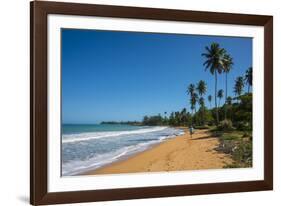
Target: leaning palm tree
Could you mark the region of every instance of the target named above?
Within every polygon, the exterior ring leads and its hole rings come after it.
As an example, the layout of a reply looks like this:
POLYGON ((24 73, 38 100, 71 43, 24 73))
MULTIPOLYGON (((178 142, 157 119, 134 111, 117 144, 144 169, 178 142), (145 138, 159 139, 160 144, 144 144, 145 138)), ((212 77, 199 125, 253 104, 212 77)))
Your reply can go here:
MULTIPOLYGON (((232 68, 232 67, 234 63, 233 64, 233 59, 229 54, 225 54, 223 58, 223 71, 225 74, 225 103, 227 102, 228 88, 228 74, 232 68)), ((227 116, 227 107, 225 107, 225 120, 227 116)))
POLYGON ((218 125, 219 120, 217 104, 217 75, 221 73, 223 70, 223 58, 225 54, 225 51, 222 47, 221 49, 218 43, 213 43, 209 46, 211 47, 205 47, 206 51, 206 53, 203 53, 202 56, 203 56, 207 59, 206 60, 203 65, 205 66, 205 70, 209 70, 211 74, 215 76, 215 93, 214 95, 215 99, 216 117, 216 124, 218 125))
POLYGON ((218 92, 217 96, 219 99, 219 108, 220 106, 220 102, 224 95, 224 92, 221 88, 218 92))
POLYGON ((234 92, 237 99, 237 103, 238 101, 238 96, 240 96, 242 94, 244 86, 244 80, 242 76, 240 76, 236 78, 234 88, 234 92))
POLYGON ((211 108, 212 104, 211 106, 212 99, 212 95, 209 95, 208 98, 208 100, 210 104, 210 110, 211 108))
POLYGON ((250 68, 246 71, 245 78, 245 80, 248 85, 248 94, 250 91, 250 87, 252 87, 252 78, 253 80, 252 73, 252 67, 248 67, 250 68))

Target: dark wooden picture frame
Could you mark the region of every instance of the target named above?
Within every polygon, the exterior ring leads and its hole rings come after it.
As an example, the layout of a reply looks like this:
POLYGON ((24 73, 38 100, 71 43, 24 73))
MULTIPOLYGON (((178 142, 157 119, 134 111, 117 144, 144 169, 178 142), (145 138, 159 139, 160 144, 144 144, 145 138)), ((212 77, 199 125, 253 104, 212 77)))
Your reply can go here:
POLYGON ((37 2, 31 2, 30 9, 30 44, 31 49, 30 62, 31 66, 30 85, 30 120, 30 164, 30 203, 36 205, 48 204, 69 203, 131 199, 192 195, 222 193, 254 191, 269 190, 273 190, 273 17, 269 16, 238 14, 206 12, 160 9, 113 6, 82 4, 50 2, 37 2), (49 193, 47 189, 47 99, 47 14, 59 14, 89 16, 111 17, 141 19, 163 20, 228 24, 243 25, 255 25, 264 27, 264 180, 260 181, 229 182, 219 183, 166 186, 116 189, 111 189, 84 191, 49 193))

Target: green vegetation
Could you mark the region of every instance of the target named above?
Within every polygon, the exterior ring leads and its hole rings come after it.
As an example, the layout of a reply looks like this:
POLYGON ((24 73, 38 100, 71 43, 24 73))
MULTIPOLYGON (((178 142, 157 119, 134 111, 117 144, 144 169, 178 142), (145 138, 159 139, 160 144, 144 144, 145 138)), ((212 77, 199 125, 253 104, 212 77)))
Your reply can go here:
POLYGON ((251 132, 232 131, 230 132, 224 132, 219 134, 220 140, 220 144, 217 149, 217 150, 231 155, 234 163, 226 165, 225 168, 235 168, 252 167, 252 137, 251 132))
POLYGON ((130 125, 139 126, 143 125, 143 123, 138 121, 120 121, 122 122, 116 121, 104 121, 99 124, 119 124, 130 125))
POLYGON ((217 127, 218 130, 221 131, 230 131, 234 130, 233 125, 231 120, 226 119, 222 121, 221 121, 217 127))

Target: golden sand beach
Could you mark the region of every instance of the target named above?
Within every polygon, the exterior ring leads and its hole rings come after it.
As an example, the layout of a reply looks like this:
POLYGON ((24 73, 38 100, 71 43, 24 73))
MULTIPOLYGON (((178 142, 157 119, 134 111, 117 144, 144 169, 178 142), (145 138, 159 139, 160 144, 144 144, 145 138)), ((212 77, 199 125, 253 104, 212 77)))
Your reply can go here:
POLYGON ((186 130, 185 134, 168 140, 153 147, 143 152, 137 154, 125 160, 122 160, 96 170, 90 171, 83 175, 108 174, 130 173, 143 172, 149 172, 172 171, 190 170, 209 169, 214 169, 223 168, 223 166, 232 162, 232 160, 230 156, 215 150, 219 143, 219 140, 215 137, 211 136, 210 132, 206 130, 198 130, 191 136, 186 130))

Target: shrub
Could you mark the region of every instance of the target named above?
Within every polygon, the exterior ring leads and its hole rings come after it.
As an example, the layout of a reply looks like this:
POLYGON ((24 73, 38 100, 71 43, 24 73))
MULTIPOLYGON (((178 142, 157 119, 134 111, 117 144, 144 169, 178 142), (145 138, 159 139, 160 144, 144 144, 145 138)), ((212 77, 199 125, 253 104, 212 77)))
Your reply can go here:
POLYGON ((249 123, 241 121, 240 121, 236 123, 235 126, 237 129, 238 130, 243 131, 247 131, 251 130, 251 128, 249 124, 249 123))
POLYGON ((218 130, 223 131, 231 131, 235 128, 233 128, 231 120, 224 120, 220 122, 217 128, 218 130))
POLYGON ((247 165, 251 165, 252 163, 252 142, 240 142, 236 148, 235 149, 233 153, 233 155, 234 159, 238 162, 242 162, 246 164, 247 165))
POLYGON ((219 145, 216 149, 218 151, 224 152, 224 153, 228 154, 232 154, 234 150, 235 146, 235 142, 230 140, 224 140, 222 141, 221 141, 219 145))

